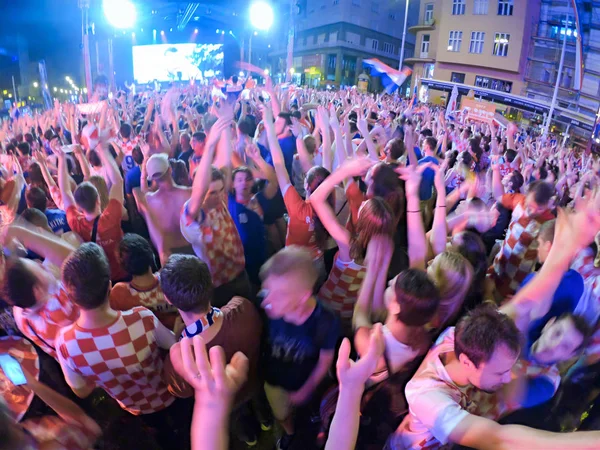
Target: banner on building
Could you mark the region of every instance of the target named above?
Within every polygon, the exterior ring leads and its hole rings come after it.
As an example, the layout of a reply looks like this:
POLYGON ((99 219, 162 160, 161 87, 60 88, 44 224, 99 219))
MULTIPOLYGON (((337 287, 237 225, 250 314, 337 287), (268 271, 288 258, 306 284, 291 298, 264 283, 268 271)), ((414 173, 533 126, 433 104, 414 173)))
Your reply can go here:
POLYGON ((48 110, 53 108, 53 103, 51 95, 49 91, 48 84, 46 67, 45 60, 40 60, 38 64, 40 79, 40 87, 43 99, 45 109, 48 110))
POLYGON ((496 113, 496 105, 493 103, 467 98, 463 98, 461 102, 461 110, 468 119, 484 122, 488 122, 494 118, 496 113))

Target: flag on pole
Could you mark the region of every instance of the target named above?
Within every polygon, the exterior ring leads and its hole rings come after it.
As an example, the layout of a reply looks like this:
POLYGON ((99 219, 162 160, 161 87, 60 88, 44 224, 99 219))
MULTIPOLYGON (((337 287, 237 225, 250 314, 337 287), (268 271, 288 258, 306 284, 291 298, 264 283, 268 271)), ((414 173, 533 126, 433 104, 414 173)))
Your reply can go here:
POLYGON ((457 108, 457 104, 458 90, 456 86, 453 86, 453 89, 452 89, 450 98, 448 102, 445 117, 448 118, 455 112, 457 108))
POLYGON ((411 68, 405 67, 400 71, 389 66, 377 59, 367 59, 363 61, 363 65, 371 69, 371 75, 380 77, 387 93, 390 94, 400 87, 412 72, 411 68))

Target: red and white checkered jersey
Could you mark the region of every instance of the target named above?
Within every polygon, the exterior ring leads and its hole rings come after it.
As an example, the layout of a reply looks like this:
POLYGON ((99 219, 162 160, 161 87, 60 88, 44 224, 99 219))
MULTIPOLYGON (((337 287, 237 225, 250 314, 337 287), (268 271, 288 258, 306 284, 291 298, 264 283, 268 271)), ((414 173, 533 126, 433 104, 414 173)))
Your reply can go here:
POLYGON ((533 218, 525 216, 524 197, 520 194, 504 194, 502 201, 503 205, 513 210, 511 222, 500 250, 494 260, 493 266, 487 272, 495 283, 497 291, 505 298, 518 290, 526 276, 532 271, 537 259, 537 238, 541 227, 543 223, 554 218, 550 213, 533 218))
POLYGON ((85 329, 76 324, 61 330, 57 342, 58 357, 67 382, 73 389, 80 389, 90 384, 102 388, 119 403, 122 408, 134 415, 155 413, 169 406, 175 399, 168 391, 162 380, 163 359, 160 348, 166 345, 161 345, 157 329, 161 324, 151 311, 141 306, 128 311, 117 312, 118 316, 116 320, 105 328, 85 329))
POLYGON ((59 417, 55 416, 43 416, 27 420, 20 425, 35 438, 36 442, 41 446, 50 442, 54 444, 50 448, 55 448, 69 450, 89 450, 93 445, 96 440, 94 433, 80 425, 72 423, 68 423, 59 417))
POLYGON ((207 212, 202 210, 198 221, 187 213, 189 201, 184 204, 180 222, 182 235, 192 245, 197 256, 203 260, 209 267, 215 288, 235 279, 245 269, 245 260, 242 242, 234 222, 225 203, 221 203, 218 207, 207 212))
POLYGON ((336 253, 334 264, 325 283, 321 288, 318 294, 318 298, 329 308, 336 312, 339 316, 342 322, 342 327, 351 326, 351 322, 355 304, 358 298, 358 293, 366 274, 366 268, 363 266, 352 261, 346 262, 341 260, 336 253))
POLYGON ((61 329, 74 323, 79 318, 79 308, 71 302, 61 283, 58 282, 49 288, 48 298, 45 304, 37 308, 31 308, 24 309, 16 306, 12 308, 15 322, 21 333, 37 345, 45 352, 54 358, 57 358, 55 342, 58 334, 61 329))

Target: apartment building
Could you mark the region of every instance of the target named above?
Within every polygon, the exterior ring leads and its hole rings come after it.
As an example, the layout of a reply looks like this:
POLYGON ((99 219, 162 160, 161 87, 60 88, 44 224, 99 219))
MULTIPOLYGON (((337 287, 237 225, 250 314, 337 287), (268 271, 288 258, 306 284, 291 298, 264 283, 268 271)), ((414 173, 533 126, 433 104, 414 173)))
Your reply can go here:
POLYGON ((589 128, 586 124, 593 123, 600 109, 600 1, 582 0, 572 1, 542 0, 539 22, 534 29, 525 75, 527 97, 539 101, 551 102, 558 75, 559 63, 564 40, 566 39, 565 55, 557 99, 557 107, 559 111, 554 120, 557 127, 562 130, 569 128, 569 132, 576 135, 582 141, 589 141, 589 128), (583 65, 582 76, 578 76, 576 68, 578 63, 577 52, 581 51, 580 60, 583 65), (562 112, 567 111, 577 115, 578 121, 568 120, 562 112))
MULTIPOLYGON (((422 0, 420 7, 418 23, 408 29, 415 34, 416 51, 413 57, 405 61, 414 64, 412 87, 419 78, 426 78, 452 82, 512 94, 525 95, 525 83, 524 76, 532 33, 539 17, 540 7, 540 0, 422 0)), ((445 99, 444 94, 432 90, 429 94, 430 101, 441 102, 445 99)))
MULTIPOLYGON (((356 85, 359 77, 364 71, 362 61, 369 58, 376 58, 393 67, 398 67, 405 13, 406 0, 300 0, 294 18, 293 77, 295 83, 314 86, 336 85, 356 85)), ((270 55, 273 72, 285 73, 285 62, 287 51, 287 35, 289 27, 284 27, 281 37, 275 44, 270 55)), ((408 25, 417 24, 420 1, 415 0, 409 2, 408 25)), ((414 36, 407 32, 403 58, 412 57, 414 52, 414 36)), ((379 80, 371 77, 370 90, 380 90, 379 80)), ((410 88, 407 82, 406 89, 410 88)))

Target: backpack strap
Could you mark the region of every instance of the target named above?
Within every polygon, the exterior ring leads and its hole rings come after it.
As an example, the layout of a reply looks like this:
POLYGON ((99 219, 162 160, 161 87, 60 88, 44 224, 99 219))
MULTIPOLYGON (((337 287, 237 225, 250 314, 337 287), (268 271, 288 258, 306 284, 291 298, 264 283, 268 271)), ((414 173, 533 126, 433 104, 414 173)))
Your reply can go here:
POLYGON ((91 238, 90 242, 96 243, 97 236, 98 224, 100 217, 100 215, 98 215, 94 220, 92 231, 91 238))

